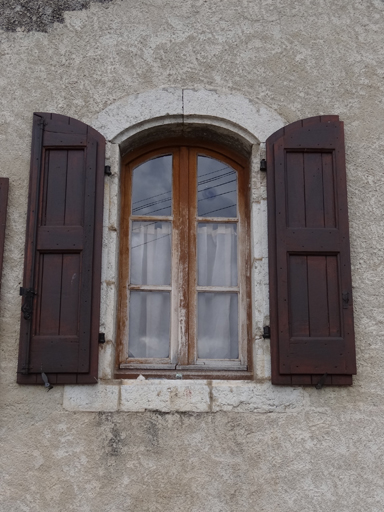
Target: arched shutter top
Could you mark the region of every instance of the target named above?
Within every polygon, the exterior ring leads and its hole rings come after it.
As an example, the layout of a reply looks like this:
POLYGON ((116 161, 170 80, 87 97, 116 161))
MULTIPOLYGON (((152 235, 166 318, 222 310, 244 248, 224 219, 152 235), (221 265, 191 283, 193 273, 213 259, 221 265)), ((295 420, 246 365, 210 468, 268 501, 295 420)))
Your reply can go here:
POLYGON ((343 122, 336 116, 320 116, 299 121, 285 127, 274 134, 267 141, 267 162, 270 292, 272 364, 273 370, 272 381, 277 384, 317 384, 322 375, 327 384, 351 384, 351 374, 356 374, 348 220, 343 122))
POLYGON ((18 383, 40 383, 42 372, 49 374, 50 383, 92 383, 97 381, 98 332, 99 328, 103 188, 105 156, 105 141, 102 135, 80 121, 59 114, 34 113, 24 275, 18 378, 18 383))

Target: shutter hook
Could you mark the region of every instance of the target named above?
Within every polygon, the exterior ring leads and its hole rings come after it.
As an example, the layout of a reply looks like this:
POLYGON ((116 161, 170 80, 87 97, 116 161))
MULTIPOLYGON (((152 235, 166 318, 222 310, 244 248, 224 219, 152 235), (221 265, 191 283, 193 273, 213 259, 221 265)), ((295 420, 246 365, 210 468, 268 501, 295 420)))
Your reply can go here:
POLYGON ((47 375, 46 375, 43 371, 41 375, 44 382, 44 385, 46 389, 47 387, 47 392, 54 387, 49 383, 47 375))
POLYGON ((326 372, 320 379, 316 385, 316 389, 320 390, 324 386, 325 382, 326 379, 328 374, 326 372))

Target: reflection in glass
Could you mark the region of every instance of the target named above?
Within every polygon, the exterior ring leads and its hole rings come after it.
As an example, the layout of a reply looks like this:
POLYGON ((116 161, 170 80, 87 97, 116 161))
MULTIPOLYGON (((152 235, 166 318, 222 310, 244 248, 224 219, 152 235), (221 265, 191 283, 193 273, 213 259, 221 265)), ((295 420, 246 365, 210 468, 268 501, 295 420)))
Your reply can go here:
POLYGON ((233 223, 198 223, 197 233, 198 253, 198 286, 237 286, 237 225, 233 223))
POLYGON ((237 359, 239 354, 238 349, 238 296, 234 293, 204 293, 198 293, 198 339, 197 344, 198 358, 207 359, 237 359))
POLYGON ((170 333, 170 292, 157 292, 131 291, 130 296, 129 331, 129 358, 165 358, 169 356, 170 333))
POLYGON ((212 158, 204 156, 198 156, 198 216, 203 217, 237 217, 237 173, 229 166, 222 162, 212 158))
POLYGON ((133 170, 132 185, 132 215, 143 215, 170 216, 172 213, 172 155, 165 155, 147 161, 137 167, 133 170))
POLYGON ((150 222, 133 222, 131 236, 131 269, 130 280, 131 284, 148 285, 169 285, 171 282, 171 222, 150 222))

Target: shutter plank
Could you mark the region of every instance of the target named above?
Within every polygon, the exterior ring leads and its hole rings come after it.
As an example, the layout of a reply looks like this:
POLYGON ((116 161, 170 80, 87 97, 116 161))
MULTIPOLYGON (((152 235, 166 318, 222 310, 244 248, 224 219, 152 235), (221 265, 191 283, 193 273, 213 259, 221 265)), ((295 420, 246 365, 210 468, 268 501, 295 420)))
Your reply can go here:
POLYGON ((268 176, 268 206, 272 378, 275 384, 289 384, 288 375, 292 384, 313 384, 319 380, 316 376, 326 373, 330 375, 327 382, 333 385, 349 385, 352 374, 356 373, 353 321, 352 294, 348 226, 343 124, 336 116, 322 116, 293 123, 270 137, 267 142, 268 176), (341 307, 341 293, 349 293, 349 301, 346 307, 341 307))
POLYGON ((3 263, 3 258, 5 239, 5 234, 6 220, 8 199, 9 183, 9 178, 0 178, 0 286, 1 282, 3 263))
POLYGON ((100 298, 102 210, 103 205, 104 161, 105 139, 96 131, 80 122, 60 114, 34 114, 34 125, 31 166, 29 211, 27 225, 24 287, 35 289, 34 308, 31 322, 22 316, 18 376, 18 383, 31 383, 30 374, 50 373, 51 379, 60 383, 93 383, 97 381, 97 365, 100 298), (84 376, 79 379, 80 372, 84 376))

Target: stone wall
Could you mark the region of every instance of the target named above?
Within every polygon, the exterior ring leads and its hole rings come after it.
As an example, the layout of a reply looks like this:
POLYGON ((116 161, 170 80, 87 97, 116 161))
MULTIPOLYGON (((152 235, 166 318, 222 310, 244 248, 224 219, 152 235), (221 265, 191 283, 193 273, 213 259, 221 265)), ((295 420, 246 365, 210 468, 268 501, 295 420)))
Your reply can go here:
MULTIPOLYGON (((383 169, 384 157, 384 3, 380 0, 354 1, 306 0, 225 0, 149 1, 115 0, 108 2, 4 2, 0 25, 0 175, 11 178, 0 308, 0 398, 1 466, 0 511, 76 511, 119 512, 124 510, 209 512, 300 510, 350 512, 383 511, 384 396, 383 353, 384 329, 382 272, 383 266, 384 190, 383 169), (319 114, 338 114, 345 123, 349 209, 358 373, 351 388, 282 388, 270 386, 266 365, 267 343, 255 356, 265 378, 251 383, 173 383, 165 382, 114 383, 106 373, 93 394, 56 386, 48 394, 43 387, 17 386, 16 379, 20 306, 19 287, 22 282, 32 111, 44 111, 61 113, 95 125, 108 110, 130 98, 161 89, 210 91, 217 97, 241 97, 248 101, 251 109, 264 108, 286 123, 319 114)), ((103 364, 106 360, 104 347, 100 356, 103 364)))

